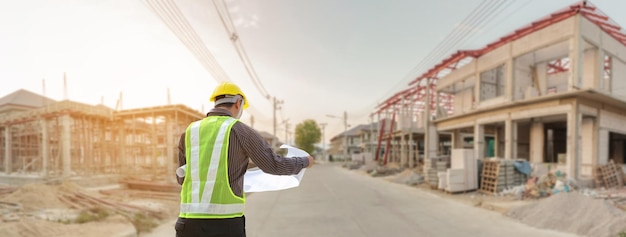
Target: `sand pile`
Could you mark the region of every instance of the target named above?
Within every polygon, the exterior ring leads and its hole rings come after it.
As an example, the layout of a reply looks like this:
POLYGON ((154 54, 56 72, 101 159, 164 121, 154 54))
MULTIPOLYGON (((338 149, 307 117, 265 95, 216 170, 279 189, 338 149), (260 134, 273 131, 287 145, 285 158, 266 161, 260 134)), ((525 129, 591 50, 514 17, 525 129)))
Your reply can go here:
POLYGON ((14 192, 6 196, 1 200, 15 203, 19 203, 22 205, 23 211, 31 211, 48 208, 62 208, 66 206, 57 198, 57 191, 54 186, 50 186, 43 184, 28 184, 21 187, 14 192))
POLYGON ((389 181, 397 183, 412 185, 416 185, 420 184, 424 182, 424 178, 413 170, 409 169, 405 169, 405 170, 395 175, 388 178, 389 181))
POLYGON ((65 182, 59 185, 31 184, 27 184, 22 186, 14 192, 3 197, 2 201, 17 203, 21 203, 23 211, 33 211, 42 209, 57 208, 64 208, 67 206, 57 198, 59 193, 70 193, 84 190, 78 185, 71 182, 65 182))
POLYGON ((558 230, 582 235, 598 237, 611 236, 615 236, 621 231, 626 230, 626 213, 605 200, 599 199, 594 199, 575 192, 569 193, 561 193, 538 202, 523 206, 511 209, 507 215, 529 225, 541 228, 558 230))
POLYGON ((130 221, 123 217, 115 215, 98 222, 92 222, 81 224, 66 224, 35 219, 33 220, 22 220, 18 222, 9 222, 0 224, 0 236, 23 237, 39 237, 44 236, 67 237, 75 237, 84 236, 95 237, 128 236, 137 232, 130 221), (120 235, 125 232, 128 235, 120 235))

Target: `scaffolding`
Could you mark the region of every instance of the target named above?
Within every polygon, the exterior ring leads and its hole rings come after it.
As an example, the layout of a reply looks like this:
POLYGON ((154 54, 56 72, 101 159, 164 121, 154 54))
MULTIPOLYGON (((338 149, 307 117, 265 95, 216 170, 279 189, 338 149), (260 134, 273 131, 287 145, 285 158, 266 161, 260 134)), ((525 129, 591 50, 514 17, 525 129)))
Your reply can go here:
POLYGON ((106 174, 137 174, 141 172, 163 173, 174 170, 177 159, 177 152, 178 139, 188 124, 204 117, 201 113, 182 105, 172 105, 117 111, 101 105, 94 106, 66 100, 35 109, 5 113, 0 116, 0 171, 7 175, 34 175, 46 178, 106 174))

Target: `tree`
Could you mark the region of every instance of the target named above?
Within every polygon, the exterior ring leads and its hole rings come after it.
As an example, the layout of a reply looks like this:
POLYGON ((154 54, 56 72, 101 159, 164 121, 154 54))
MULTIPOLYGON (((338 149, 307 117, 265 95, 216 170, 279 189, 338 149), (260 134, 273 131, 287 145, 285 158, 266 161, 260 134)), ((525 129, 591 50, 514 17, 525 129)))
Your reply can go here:
POLYGON ((295 142, 296 146, 312 155, 315 150, 314 144, 321 141, 321 130, 315 120, 309 119, 304 121, 296 126, 295 135, 295 142))

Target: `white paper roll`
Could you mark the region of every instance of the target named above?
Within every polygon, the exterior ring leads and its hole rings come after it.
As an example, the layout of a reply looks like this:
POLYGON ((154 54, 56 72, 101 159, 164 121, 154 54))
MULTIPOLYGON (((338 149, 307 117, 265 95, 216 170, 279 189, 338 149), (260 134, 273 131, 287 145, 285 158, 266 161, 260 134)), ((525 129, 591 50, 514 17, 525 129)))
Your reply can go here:
POLYGON ((185 177, 185 171, 186 165, 185 165, 178 167, 176 170, 176 175, 181 178, 185 177))

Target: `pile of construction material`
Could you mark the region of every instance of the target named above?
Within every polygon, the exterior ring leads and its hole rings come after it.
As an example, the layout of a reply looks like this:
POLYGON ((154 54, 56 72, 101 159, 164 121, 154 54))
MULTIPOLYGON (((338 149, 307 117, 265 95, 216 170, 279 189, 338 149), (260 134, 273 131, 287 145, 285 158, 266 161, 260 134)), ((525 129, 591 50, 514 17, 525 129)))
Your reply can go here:
POLYGON ((478 173, 477 162, 474 158, 474 149, 453 149, 451 153, 450 165, 450 169, 448 169, 444 172, 439 172, 439 188, 450 193, 455 193, 476 190, 478 187, 478 173))
POLYGON ((397 163, 390 163, 385 166, 378 166, 368 172, 372 177, 377 177, 393 175, 399 173, 403 170, 397 163))
POLYGON ((569 193, 560 193, 552 196, 540 202, 533 202, 527 205, 513 208, 508 211, 507 216, 534 227, 557 230, 571 233, 583 236, 604 237, 613 237, 626 230, 626 213, 612 205, 609 201, 600 199, 595 199, 582 194, 578 192, 571 192, 569 193))
POLYGON ((578 186, 574 180, 570 178, 567 178, 565 174, 557 170, 554 172, 550 172, 539 177, 534 177, 528 180, 524 186, 522 198, 538 198, 550 196, 559 193, 566 192, 570 192, 578 188, 578 186))
POLYGON ((424 182, 424 177, 418 173, 415 169, 405 169, 405 170, 395 175, 388 177, 388 180, 395 183, 404 184, 412 186, 418 185, 424 182))
POLYGON ((607 165, 599 166, 597 170, 595 182, 596 182, 596 187, 604 187, 608 189, 613 188, 619 188, 624 186, 624 181, 626 177, 622 169, 612 161, 611 159, 607 165))
MULTIPOLYGON (((513 187, 525 184, 528 176, 515 168, 515 164, 516 160, 507 160, 499 158, 490 158, 482 160, 482 166, 480 187, 480 191, 487 194, 496 194, 513 187)), ((517 162, 524 162, 526 161, 520 160, 517 162)))
POLYGON ((449 167, 450 163, 450 156, 443 156, 429 159, 424 159, 424 165, 423 170, 425 177, 425 181, 429 184, 431 188, 437 188, 439 185, 439 173, 444 171, 444 174, 449 167))

